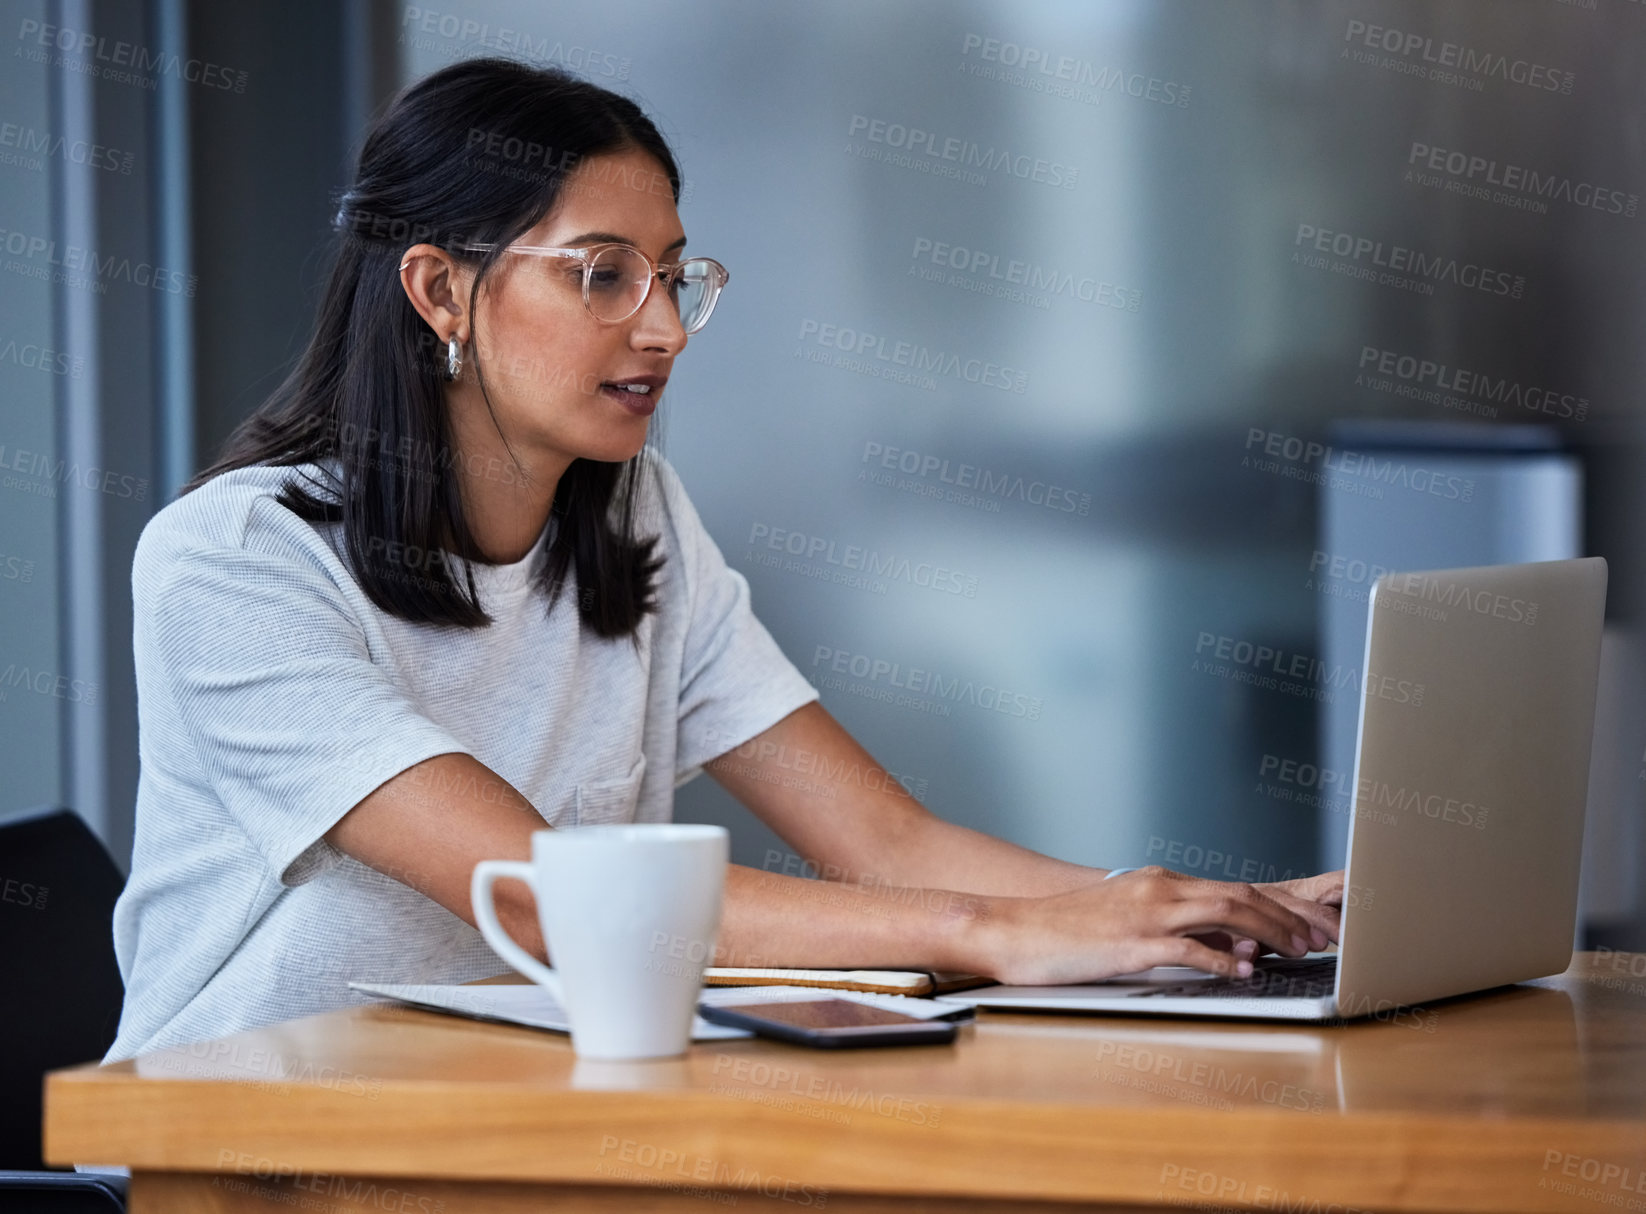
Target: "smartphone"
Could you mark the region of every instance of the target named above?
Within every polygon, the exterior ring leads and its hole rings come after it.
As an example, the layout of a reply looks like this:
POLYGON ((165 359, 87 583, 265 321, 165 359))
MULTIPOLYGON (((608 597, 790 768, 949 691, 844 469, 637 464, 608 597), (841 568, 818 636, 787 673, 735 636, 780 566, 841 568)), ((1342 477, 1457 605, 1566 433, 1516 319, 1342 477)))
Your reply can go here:
POLYGON ((950 1021, 924 1020, 849 1000, 832 998, 812 1001, 772 1001, 740 1005, 699 1005, 698 1012, 706 1021, 752 1031, 758 1035, 819 1048, 832 1048, 953 1042, 958 1026, 950 1021))

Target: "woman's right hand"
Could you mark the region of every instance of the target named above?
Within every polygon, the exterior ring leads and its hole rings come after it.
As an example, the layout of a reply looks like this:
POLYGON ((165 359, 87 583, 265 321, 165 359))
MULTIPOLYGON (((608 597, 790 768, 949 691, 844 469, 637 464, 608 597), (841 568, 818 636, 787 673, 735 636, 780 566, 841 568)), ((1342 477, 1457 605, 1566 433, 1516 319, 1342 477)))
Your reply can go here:
POLYGON ((1063 893, 1035 898, 992 897, 987 900, 988 912, 975 923, 972 971, 1011 985, 1044 985, 1088 982, 1160 966, 1190 966, 1223 976, 1238 977, 1250 972, 1249 945, 1237 956, 1193 937, 1198 933, 1213 934, 1213 939, 1248 938, 1284 956, 1299 956, 1337 937, 1337 908, 1325 904, 1297 903, 1294 910, 1249 884, 1214 881, 1151 866, 1063 893))

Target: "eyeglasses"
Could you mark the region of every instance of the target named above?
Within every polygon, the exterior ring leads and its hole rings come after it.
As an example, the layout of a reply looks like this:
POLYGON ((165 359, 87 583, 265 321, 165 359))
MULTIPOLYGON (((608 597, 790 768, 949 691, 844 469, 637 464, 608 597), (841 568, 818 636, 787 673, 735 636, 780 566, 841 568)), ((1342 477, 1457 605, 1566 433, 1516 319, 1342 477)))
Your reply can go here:
MULTIPOLYGON (((644 305, 654 281, 661 279, 677 307, 682 328, 688 336, 705 326, 730 275, 724 266, 712 258, 698 257, 671 264, 655 263, 639 249, 623 244, 601 244, 584 247, 505 246, 501 251, 538 257, 569 258, 582 262, 582 299, 589 313, 604 323, 622 322, 635 314, 644 305)), ((469 244, 461 247, 466 251, 485 253, 500 247, 494 244, 469 244)))

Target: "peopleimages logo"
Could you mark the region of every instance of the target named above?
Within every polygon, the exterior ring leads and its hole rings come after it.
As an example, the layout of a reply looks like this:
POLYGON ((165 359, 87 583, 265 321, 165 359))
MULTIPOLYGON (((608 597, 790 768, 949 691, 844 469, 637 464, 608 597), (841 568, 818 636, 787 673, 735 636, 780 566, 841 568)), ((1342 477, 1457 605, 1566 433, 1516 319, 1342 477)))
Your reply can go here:
POLYGON ((0 553, 0 578, 28 583, 33 581, 36 563, 32 560, 0 553))
POLYGON ((1567 392, 1526 384, 1397 351, 1363 345, 1360 355, 1355 385, 1493 418, 1498 417, 1497 403, 1553 417, 1583 422, 1590 408, 1589 399, 1567 392))
MULTIPOLYGON (((939 482, 1004 500, 1014 499, 1057 512, 1087 515, 1091 504, 1091 494, 962 462, 951 462, 948 458, 867 440, 860 462, 926 480, 934 476, 939 482)), ((866 468, 859 471, 858 480, 897 487, 891 478, 879 475, 874 468, 866 468)))
POLYGON ((825 565, 859 573, 866 577, 881 578, 970 598, 977 597, 978 577, 925 561, 912 561, 909 557, 852 544, 839 545, 834 539, 754 522, 747 541, 750 547, 749 559, 789 571, 819 576, 826 572, 825 565), (801 559, 797 561, 769 558, 756 550, 757 545, 801 559))
POLYGON ((0 363, 11 363, 22 368, 40 371, 76 379, 83 378, 85 361, 82 357, 33 343, 8 340, 0 349, 0 363))
POLYGON ((1011 691, 958 676, 946 676, 940 672, 909 666, 831 646, 819 644, 815 647, 812 665, 814 672, 821 666, 827 671, 906 691, 918 696, 930 696, 949 703, 967 705, 1029 720, 1039 720, 1044 706, 1041 697, 1011 691))
POLYGON ((1222 677, 1263 689, 1283 691, 1324 702, 1335 702, 1334 692, 1341 690, 1415 707, 1423 706, 1426 684, 1368 671, 1363 674, 1360 665, 1329 664, 1315 657, 1230 636, 1199 631, 1191 671, 1222 677))
POLYGON ((935 267, 953 269, 968 278, 950 275, 948 282, 982 293, 994 294, 996 284, 1007 284, 1048 295, 1061 295, 1115 309, 1138 312, 1143 293, 1089 276, 1077 277, 1070 272, 1014 259, 1003 261, 998 253, 943 242, 922 236, 915 239, 910 259, 916 263, 928 262, 935 267), (982 277, 995 282, 970 281, 982 277))
POLYGON ((1385 485, 1467 503, 1473 499, 1474 480, 1439 472, 1361 451, 1342 450, 1320 442, 1254 427, 1248 429, 1242 466, 1268 472, 1276 472, 1313 483, 1331 483, 1333 487, 1377 488, 1385 485), (1340 484, 1328 474, 1345 474, 1349 479, 1340 484), (1263 461, 1262 454, 1276 458, 1263 461), (1256 447, 1259 456, 1250 454, 1256 447), (1319 473, 1312 466, 1318 463, 1319 473))
MULTIPOLYGON (((1260 758, 1258 792, 1263 792, 1272 799, 1310 808, 1318 808, 1338 812, 1347 807, 1353 794, 1350 774, 1306 762, 1266 753, 1260 758)), ((1363 808, 1356 816, 1365 817, 1376 814, 1376 820, 1391 826, 1397 821, 1391 813, 1363 808)), ((1365 906, 1372 904, 1369 894, 1364 899, 1365 906)))
POLYGON ((1362 778, 1357 783, 1356 790, 1360 801, 1372 807, 1396 809, 1417 814, 1433 819, 1480 829, 1486 826, 1490 813, 1489 809, 1474 802, 1432 793, 1426 795, 1417 790, 1362 778))
POLYGON ((1438 41, 1426 35, 1352 19, 1348 20, 1343 41, 1348 44, 1339 57, 1361 62, 1374 62, 1379 51, 1399 58, 1398 64, 1385 60, 1376 64, 1444 83, 1459 84, 1478 92, 1487 78, 1569 96, 1575 85, 1575 73, 1449 41, 1438 41))
MULTIPOLYGON (((1017 178, 1064 189, 1075 189, 1079 175, 1078 168, 1042 158, 1014 152, 1008 148, 985 147, 974 141, 954 136, 940 137, 937 133, 914 126, 853 113, 849 122, 848 135, 862 138, 875 147, 847 145, 847 151, 869 158, 904 164, 908 157, 921 157, 951 165, 955 172, 938 175, 954 175, 981 170, 1004 173, 1017 178), (882 147, 904 155, 904 159, 880 153, 882 147)), ((919 167, 911 163, 905 167, 919 167)))
MULTIPOLYGON (((1194 1208, 1209 1210, 1255 1209, 1285 1211, 1307 1211, 1311 1214, 1374 1214, 1371 1210, 1362 1207, 1323 1201, 1307 1194, 1294 1194, 1267 1184, 1255 1184, 1247 1180, 1173 1164, 1164 1164, 1157 1183, 1160 1187, 1156 1197, 1168 1205, 1190 1206, 1191 1199, 1169 1194, 1164 1190, 1174 1187, 1206 1199, 1216 1197, 1221 1204, 1217 1206, 1195 1201, 1194 1208)), ((1227 1005, 1220 1000, 1220 1008, 1227 1005)))
POLYGON ((1646 1202, 1622 1196, 1628 1194, 1646 1194, 1646 1170, 1632 1164, 1626 1165, 1593 1157, 1585 1157, 1550 1147, 1545 1153, 1542 1176, 1537 1187, 1582 1197, 1601 1204, 1623 1209, 1639 1210, 1646 1207, 1646 1202), (1582 1189, 1571 1181, 1552 1180, 1546 1173, 1558 1166, 1560 1175, 1588 1182, 1582 1189))
POLYGON ((97 250, 71 244, 60 246, 56 240, 19 231, 0 229, 0 251, 15 257, 24 258, 24 262, 7 262, 4 268, 10 272, 47 281, 62 281, 72 286, 93 288, 96 293, 106 294, 106 284, 98 280, 123 281, 156 290, 193 297, 196 293, 197 277, 113 254, 100 255, 97 250))
MULTIPOLYGON (((1539 608, 1538 601, 1529 601, 1456 582, 1446 582, 1422 573, 1393 573, 1383 584, 1384 594, 1427 602, 1432 602, 1515 623, 1536 624, 1539 608)), ((1393 604, 1380 598, 1380 603, 1393 604)))
MULTIPOLYGON (((20 155, 63 160, 68 163, 85 166, 129 176, 133 169, 134 153, 80 140, 69 140, 63 135, 56 135, 6 121, 0 125, 0 148, 15 148, 20 155)), ((30 167, 40 167, 38 162, 30 167)))
POLYGON ((86 31, 23 19, 16 39, 23 44, 14 51, 14 57, 113 82, 133 85, 154 91, 160 75, 207 87, 244 94, 248 73, 197 59, 183 59, 174 53, 154 51, 142 45, 109 38, 86 31))
POLYGON ((801 323, 797 340, 840 351, 832 365, 874 374, 878 377, 909 379, 922 384, 921 376, 941 375, 988 387, 1020 394, 1026 391, 1030 373, 978 357, 964 358, 956 352, 935 351, 926 346, 903 340, 889 340, 884 336, 867 331, 806 318, 801 323))
POLYGON ((1524 291, 1524 277, 1459 259, 1307 223, 1300 223, 1295 234, 1293 261, 1311 268, 1325 269, 1408 289, 1419 288, 1419 293, 1433 294, 1433 283, 1450 283, 1483 293, 1520 299, 1524 291), (1348 261, 1328 263, 1323 254, 1348 261))
MULTIPOLYGON (((1232 1094, 1251 1101, 1318 1114, 1324 1109, 1324 1094, 1314 1089, 1300 1087, 1261 1075, 1229 1070, 1203 1061, 1195 1061, 1154 1048, 1106 1040, 1099 1044, 1097 1072, 1107 1082, 1116 1081, 1105 1073, 1105 1059, 1125 1070, 1133 1072, 1140 1081, 1128 1085, 1173 1096, 1195 1098, 1195 1103, 1209 1103, 1199 1097, 1232 1094), (1186 1093, 1172 1087, 1167 1079, 1204 1090, 1198 1093, 1186 1093)), ((1232 1100, 1216 1100, 1216 1107, 1230 1109, 1237 1107, 1232 1100)))
POLYGON ((149 486, 149 480, 94 467, 83 468, 77 463, 62 459, 52 460, 49 456, 0 444, 0 486, 18 489, 46 497, 55 497, 57 485, 76 485, 118 497, 144 502, 149 486))
POLYGON ((8 689, 20 688, 44 697, 66 700, 73 703, 95 704, 98 699, 98 685, 43 669, 36 669, 13 662, 0 671, 0 701, 6 700, 8 689))
POLYGON ((1144 851, 1147 864, 1158 864, 1176 871, 1215 874, 1229 881, 1270 883, 1310 876, 1312 869, 1294 870, 1288 866, 1284 869, 1270 862, 1237 856, 1198 844, 1151 835, 1144 851))
POLYGON ((1365 602, 1366 592, 1343 590, 1340 584, 1345 583, 1368 587, 1376 582, 1378 578, 1392 571, 1390 568, 1363 560, 1317 550, 1313 551, 1309 564, 1310 576, 1304 588, 1365 602), (1326 590, 1329 584, 1335 587, 1331 590, 1326 590))
POLYGON ((463 52, 478 48, 539 64, 555 63, 587 75, 597 74, 622 81, 629 79, 631 58, 543 37, 535 37, 529 32, 483 22, 408 4, 403 11, 400 41, 420 50, 438 50, 432 38, 416 35, 437 35, 463 52))
POLYGON ((1106 94, 1121 95, 1183 109, 1190 104, 1191 86, 1113 67, 1095 67, 1092 62, 969 32, 963 38, 962 56, 982 61, 960 64, 962 70, 1042 92, 1096 104, 1106 94), (1009 71, 998 71, 983 67, 984 63, 998 64, 1009 71))
POLYGON ((751 1188, 766 1197, 788 1201, 801 1206, 824 1207, 829 1190, 739 1165, 734 1171, 731 1165, 715 1158, 608 1134, 603 1136, 600 1149, 601 1162, 595 1168, 596 1174, 677 1192, 682 1196, 702 1197, 717 1201, 729 1196, 734 1205, 738 1196, 725 1191, 734 1188, 746 1196, 751 1188), (617 1163, 607 1162, 604 1157, 615 1150, 617 1163), (682 1179, 664 1182, 665 1173, 682 1179), (705 1182, 701 1185, 682 1183, 688 1180, 705 1182), (640 1172, 627 1164, 634 1164, 648 1171, 640 1172))
POLYGON ((1437 184, 1421 171, 1445 175, 1444 188, 1453 193, 1499 202, 1546 214, 1546 201, 1562 201, 1578 207, 1631 218, 1637 217, 1639 197, 1635 194, 1556 174, 1547 174, 1527 167, 1414 141, 1409 151, 1407 179, 1426 185, 1437 184))

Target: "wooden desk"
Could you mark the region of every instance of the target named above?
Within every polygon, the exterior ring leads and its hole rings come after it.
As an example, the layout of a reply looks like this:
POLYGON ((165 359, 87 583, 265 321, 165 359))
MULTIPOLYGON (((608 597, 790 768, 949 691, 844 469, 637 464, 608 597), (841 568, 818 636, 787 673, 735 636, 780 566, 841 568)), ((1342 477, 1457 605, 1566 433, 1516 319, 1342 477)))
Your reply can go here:
POLYGON ((717 1203, 751 1210, 966 1211, 1189 1208, 1307 1211, 1646 1211, 1646 954, 1581 954, 1566 975, 1378 1020, 1327 1029, 983 1012, 954 1045, 822 1053, 753 1040, 697 1044, 681 1059, 631 1065, 577 1061, 565 1036, 382 1005, 348 1009, 115 1064, 53 1072, 47 1083, 45 1153, 49 1162, 122 1163, 132 1167, 131 1207, 136 1213, 283 1209, 418 1212, 702 1210, 717 1203))

